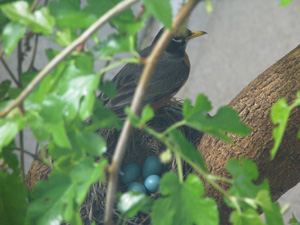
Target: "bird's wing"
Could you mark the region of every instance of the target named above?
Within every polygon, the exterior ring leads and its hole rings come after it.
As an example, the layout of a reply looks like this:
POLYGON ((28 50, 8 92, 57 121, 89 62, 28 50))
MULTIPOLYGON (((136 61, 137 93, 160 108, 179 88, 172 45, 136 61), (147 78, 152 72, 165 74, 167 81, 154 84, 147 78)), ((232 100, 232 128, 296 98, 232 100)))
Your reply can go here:
MULTIPOLYGON (((186 80, 189 73, 189 69, 187 65, 181 59, 175 58, 171 58, 167 54, 162 54, 160 59, 159 59, 153 74, 148 84, 147 90, 143 100, 142 106, 145 106, 147 104, 153 104, 158 102, 167 96, 172 96, 182 87, 186 80), (172 65, 174 66, 167 66, 172 65)), ((104 103, 106 107, 110 108, 111 110, 115 112, 117 116, 123 119, 126 115, 124 112, 124 108, 130 105, 132 101, 134 93, 140 77, 143 70, 144 65, 132 64, 130 63, 125 65, 113 79, 112 81, 115 85, 117 90, 117 95, 112 99, 108 98, 105 94, 101 93, 99 97, 104 103)), ((149 54, 151 50, 150 48, 147 48, 141 52, 141 56, 145 57, 149 54)))

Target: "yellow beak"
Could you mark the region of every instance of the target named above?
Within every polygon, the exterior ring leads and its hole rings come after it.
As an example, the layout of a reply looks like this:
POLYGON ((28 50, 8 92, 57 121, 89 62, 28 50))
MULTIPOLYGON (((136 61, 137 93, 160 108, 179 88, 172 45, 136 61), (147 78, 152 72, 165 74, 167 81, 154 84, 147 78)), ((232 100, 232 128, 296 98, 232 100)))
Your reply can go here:
POLYGON ((192 34, 190 36, 186 37, 186 40, 190 40, 196 37, 203 36, 201 35, 207 34, 207 32, 201 31, 192 31, 192 34))

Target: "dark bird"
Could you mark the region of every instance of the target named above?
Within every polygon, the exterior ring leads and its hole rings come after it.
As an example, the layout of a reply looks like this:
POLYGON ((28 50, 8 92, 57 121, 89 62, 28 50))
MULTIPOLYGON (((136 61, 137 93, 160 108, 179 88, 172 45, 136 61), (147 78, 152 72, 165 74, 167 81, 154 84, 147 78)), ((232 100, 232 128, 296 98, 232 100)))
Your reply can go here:
MULTIPOLYGON (((186 46, 188 41, 196 37, 206 34, 206 32, 200 31, 191 31, 187 28, 182 31, 177 33, 172 39, 165 50, 162 53, 157 63, 152 76, 150 80, 142 104, 143 108, 147 103, 155 110, 166 104, 180 89, 184 85, 188 78, 190 70, 190 64, 188 55, 186 53, 186 46)), ((108 98, 105 94, 101 93, 99 97, 104 103, 104 105, 112 110, 120 119, 125 119, 126 115, 124 109, 126 106, 130 106, 136 88, 144 67, 143 64, 128 63, 122 68, 112 80, 116 87, 117 95, 112 99, 108 98)), ((141 58, 146 58, 151 52, 159 38, 163 32, 163 27, 155 37, 151 45, 140 52, 141 58)))

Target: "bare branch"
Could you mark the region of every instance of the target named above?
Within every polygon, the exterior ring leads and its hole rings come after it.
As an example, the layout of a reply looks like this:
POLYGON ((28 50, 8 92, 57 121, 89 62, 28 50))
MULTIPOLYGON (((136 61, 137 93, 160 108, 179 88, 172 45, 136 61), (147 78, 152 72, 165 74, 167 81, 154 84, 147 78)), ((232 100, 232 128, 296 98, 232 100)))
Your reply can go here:
POLYGON ((115 15, 119 13, 129 7, 133 4, 139 0, 125 0, 116 5, 115 7, 110 10, 101 17, 92 25, 79 37, 68 46, 59 54, 48 63, 40 72, 28 85, 16 99, 7 107, 0 113, 0 118, 6 116, 9 112, 20 104, 32 91, 49 72, 61 61, 69 54, 80 44, 87 40, 88 37, 93 34, 96 30, 102 26, 111 18, 115 15))
MULTIPOLYGON (((127 144, 130 132, 132 129, 128 117, 125 122, 118 141, 113 157, 109 172, 110 174, 106 199, 105 216, 105 225, 109 225, 113 224, 112 217, 113 208, 115 197, 119 167, 123 158, 127 144)), ((153 71, 157 61, 160 54, 166 47, 168 43, 172 36, 171 32, 167 29, 162 35, 155 46, 153 50, 149 56, 146 60, 144 69, 136 90, 134 96, 131 107, 131 109, 136 115, 140 106, 146 90, 148 81, 151 77, 153 71)), ((191 0, 186 4, 185 4, 178 14, 173 22, 173 28, 178 28, 182 24, 199 1, 197 0, 191 0)))

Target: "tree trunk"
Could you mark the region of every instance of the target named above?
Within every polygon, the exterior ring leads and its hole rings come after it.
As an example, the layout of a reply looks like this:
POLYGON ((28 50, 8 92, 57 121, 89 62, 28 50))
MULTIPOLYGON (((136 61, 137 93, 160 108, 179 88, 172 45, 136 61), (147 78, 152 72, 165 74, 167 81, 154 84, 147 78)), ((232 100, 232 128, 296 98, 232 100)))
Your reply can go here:
MULTIPOLYGON (((235 144, 232 146, 208 135, 204 135, 197 149, 203 154, 209 171, 213 174, 227 177, 229 176, 225 169, 225 165, 230 157, 238 158, 243 157, 253 159, 258 166, 260 177, 257 182, 261 181, 265 178, 269 179, 271 190, 273 200, 277 200, 281 195, 294 186, 300 181, 300 141, 296 138, 298 130, 300 126, 300 108, 298 107, 292 111, 281 145, 274 160, 270 162, 270 151, 273 146, 272 130, 274 126, 271 121, 270 114, 271 108, 276 101, 281 98, 285 98, 290 105, 296 97, 296 93, 300 90, 300 45, 260 75, 238 94, 229 104, 238 112, 243 122, 250 126, 253 130, 250 135, 244 138, 236 136, 231 136, 235 144)), ((225 205, 222 200, 222 195, 210 186, 207 189, 207 195, 216 199, 219 205, 220 212, 221 224, 227 224, 230 211, 225 205)), ((226 184, 221 184, 226 188, 226 184)))

